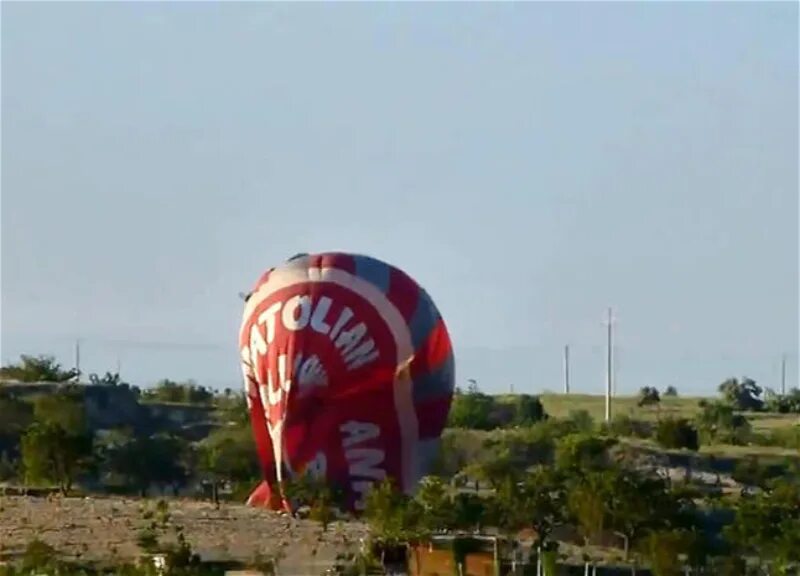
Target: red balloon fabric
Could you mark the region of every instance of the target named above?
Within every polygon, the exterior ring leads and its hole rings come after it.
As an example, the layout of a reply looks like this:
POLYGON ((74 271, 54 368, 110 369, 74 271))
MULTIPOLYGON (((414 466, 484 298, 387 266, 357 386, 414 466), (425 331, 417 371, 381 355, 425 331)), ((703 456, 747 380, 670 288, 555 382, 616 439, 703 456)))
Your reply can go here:
POLYGON ((290 506, 279 494, 273 494, 271 486, 280 488, 286 479, 309 473, 344 491, 350 509, 362 510, 366 493, 377 482, 389 477, 406 493, 413 493, 420 478, 430 471, 451 404, 455 378, 453 349, 445 323, 429 295, 403 271, 373 257, 334 252, 297 256, 261 276, 246 302, 239 340, 243 373, 254 436, 265 481, 251 496, 248 503, 276 508, 290 506))

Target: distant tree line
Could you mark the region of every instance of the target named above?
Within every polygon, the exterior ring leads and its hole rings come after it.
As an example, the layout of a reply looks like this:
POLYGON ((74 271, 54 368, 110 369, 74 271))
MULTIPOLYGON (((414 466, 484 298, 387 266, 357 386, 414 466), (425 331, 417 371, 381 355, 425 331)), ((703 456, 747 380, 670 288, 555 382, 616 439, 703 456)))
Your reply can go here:
POLYGON ((456 428, 466 428, 480 430, 491 430, 499 428, 519 426, 528 426, 547 418, 543 405, 537 396, 522 394, 514 396, 510 401, 499 401, 497 397, 483 393, 478 389, 476 384, 471 384, 466 391, 456 387, 449 415, 448 426, 456 428))
POLYGON ((177 492, 194 482, 205 482, 215 487, 222 481, 247 483, 250 488, 257 480, 259 469, 256 462, 251 429, 245 419, 243 398, 237 410, 230 406, 219 414, 228 425, 222 424, 202 441, 193 443, 179 435, 160 432, 153 434, 140 434, 128 428, 94 431, 87 425, 85 405, 78 389, 37 396, 32 403, 0 395, 0 411, 4 416, 0 421, 0 481, 13 479, 26 486, 54 486, 67 495, 78 481, 86 488, 95 488, 113 492, 146 494, 152 488, 177 492))

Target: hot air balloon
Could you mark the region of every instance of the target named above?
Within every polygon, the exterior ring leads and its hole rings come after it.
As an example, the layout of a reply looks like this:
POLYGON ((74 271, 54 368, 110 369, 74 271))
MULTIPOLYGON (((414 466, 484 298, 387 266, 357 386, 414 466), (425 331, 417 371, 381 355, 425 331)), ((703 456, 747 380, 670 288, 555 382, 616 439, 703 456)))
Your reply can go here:
POLYGON ((454 386, 454 359, 450 337, 441 315, 428 294, 404 272, 380 260, 365 255, 333 252, 297 255, 263 274, 246 298, 239 340, 247 402, 264 480, 247 501, 252 505, 292 508, 281 493, 284 483, 307 473, 342 492, 350 510, 363 510, 366 495, 374 484, 389 478, 401 491, 412 495, 420 479, 430 471, 450 407, 454 386))

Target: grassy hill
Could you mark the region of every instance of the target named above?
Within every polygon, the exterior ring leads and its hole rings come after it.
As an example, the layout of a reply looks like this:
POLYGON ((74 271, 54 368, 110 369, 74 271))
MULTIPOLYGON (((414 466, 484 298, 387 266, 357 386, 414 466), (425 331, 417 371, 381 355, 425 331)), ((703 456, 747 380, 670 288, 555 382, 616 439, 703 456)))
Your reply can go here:
MULTIPOLYGON (((639 407, 637 396, 619 396, 612 399, 612 416, 623 414, 639 420, 652 421, 665 417, 677 417, 692 419, 700 412, 699 403, 704 397, 662 397, 659 406, 639 407)), ((587 411, 596 422, 603 422, 605 415, 605 397, 600 395, 572 394, 542 394, 540 399, 548 415, 557 418, 566 418, 574 411, 587 411)), ((800 417, 796 414, 784 414, 764 412, 745 412, 744 414, 756 432, 764 432, 800 424, 800 417)), ((710 401, 712 398, 704 398, 710 401)))

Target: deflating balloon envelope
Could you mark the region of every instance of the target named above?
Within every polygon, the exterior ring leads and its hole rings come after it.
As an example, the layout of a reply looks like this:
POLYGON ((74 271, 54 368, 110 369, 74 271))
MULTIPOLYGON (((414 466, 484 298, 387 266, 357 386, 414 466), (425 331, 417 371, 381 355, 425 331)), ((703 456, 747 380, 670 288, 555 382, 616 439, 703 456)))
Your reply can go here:
POLYGON ((270 487, 281 488, 287 479, 308 473, 343 491, 351 509, 362 509, 364 497, 373 484, 388 477, 406 493, 412 493, 421 477, 429 473, 449 411, 454 385, 454 356, 445 323, 429 295, 403 271, 372 257, 344 253, 299 254, 263 274, 247 298, 240 333, 241 360, 252 426, 265 481, 248 500, 252 505, 286 506, 270 487))

